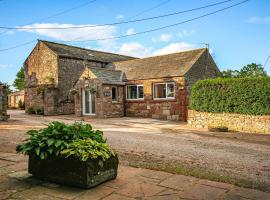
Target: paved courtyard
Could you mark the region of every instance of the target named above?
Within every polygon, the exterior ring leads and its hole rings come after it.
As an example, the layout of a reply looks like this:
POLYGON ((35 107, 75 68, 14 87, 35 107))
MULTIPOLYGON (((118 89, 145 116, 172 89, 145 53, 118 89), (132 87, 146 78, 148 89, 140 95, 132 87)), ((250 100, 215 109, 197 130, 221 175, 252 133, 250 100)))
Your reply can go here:
POLYGON ((269 191, 270 185, 270 137, 266 135, 258 135, 229 133, 223 134, 211 133, 204 130, 198 130, 190 129, 186 124, 178 122, 171 122, 149 119, 123 118, 102 120, 98 119, 84 119, 96 128, 102 129, 110 145, 118 152, 121 164, 117 180, 109 182, 90 190, 83 190, 65 187, 36 180, 27 173, 27 157, 15 154, 15 146, 25 138, 24 133, 28 130, 34 128, 41 128, 51 121, 58 120, 70 123, 82 119, 71 116, 61 116, 47 117, 26 115, 21 111, 8 111, 12 118, 7 122, 0 122, 0 199, 211 199, 270 199, 269 193, 251 189, 245 189, 228 184, 204 180, 188 176, 178 175, 163 172, 131 167, 129 166, 144 166, 148 164, 168 164, 176 166, 184 166, 188 169, 210 170, 222 176, 229 176, 250 181, 252 185, 261 184, 262 188, 269 191))
POLYGON ((222 199, 233 200, 237 199, 250 200, 266 200, 270 199, 270 194, 256 190, 241 188, 228 184, 199 179, 192 177, 167 173, 163 172, 125 166, 120 166, 117 179, 103 184, 93 189, 80 189, 67 187, 52 183, 41 181, 32 177, 27 171, 27 157, 10 153, 4 153, 0 152, 0 199, 49 200, 71 199, 78 200, 121 200, 144 199, 149 199, 157 200, 161 199, 168 200, 184 199, 203 200, 222 199))

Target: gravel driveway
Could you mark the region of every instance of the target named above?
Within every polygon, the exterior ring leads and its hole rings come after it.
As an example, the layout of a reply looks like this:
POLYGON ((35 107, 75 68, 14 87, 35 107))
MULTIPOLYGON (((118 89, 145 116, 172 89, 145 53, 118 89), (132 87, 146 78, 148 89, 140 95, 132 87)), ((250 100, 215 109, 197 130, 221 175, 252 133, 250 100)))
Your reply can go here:
MULTIPOLYGON (((184 123, 163 121, 151 119, 125 118, 116 118, 112 119, 84 119, 95 127, 102 130, 107 138, 110 145, 118 152, 121 162, 128 165, 145 167, 161 166, 165 169, 168 166, 181 169, 192 170, 198 173, 214 174, 221 177, 221 180, 227 177, 240 183, 247 183, 248 186, 270 191, 270 135, 258 135, 234 133, 212 133, 202 129, 191 129, 184 123)), ((25 131, 32 128, 38 128, 42 127, 47 123, 54 120, 59 120, 69 123, 81 119, 72 116, 39 117, 26 115, 20 111, 8 111, 12 118, 7 122, 0 122, 0 152, 14 152, 17 144, 25 138, 24 135, 25 131)))

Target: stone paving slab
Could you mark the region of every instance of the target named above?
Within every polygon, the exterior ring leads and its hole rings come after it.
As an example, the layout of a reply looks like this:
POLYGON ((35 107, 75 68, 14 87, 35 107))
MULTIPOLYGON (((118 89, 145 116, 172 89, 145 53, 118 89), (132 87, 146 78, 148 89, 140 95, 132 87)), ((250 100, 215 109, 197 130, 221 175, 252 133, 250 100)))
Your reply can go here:
POLYGON ((31 200, 61 200, 65 199, 70 200, 133 200, 137 199, 148 200, 179 200, 179 199, 194 200, 270 200, 270 193, 260 191, 251 189, 237 187, 229 184, 205 180, 187 176, 171 174, 169 173, 125 166, 119 166, 119 173, 117 179, 103 184, 91 189, 82 189, 63 186, 54 183, 42 181, 34 178, 27 171, 27 157, 14 154, 6 154, 0 153, 0 158, 4 155, 5 160, 0 160, 0 200, 26 199, 31 200))

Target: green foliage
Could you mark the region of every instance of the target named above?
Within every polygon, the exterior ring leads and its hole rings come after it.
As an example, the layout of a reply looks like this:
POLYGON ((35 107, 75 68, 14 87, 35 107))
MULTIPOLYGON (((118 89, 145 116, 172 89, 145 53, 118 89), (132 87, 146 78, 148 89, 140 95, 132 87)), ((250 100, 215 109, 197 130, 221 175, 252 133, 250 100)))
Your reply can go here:
POLYGON ((20 91, 24 89, 25 83, 24 67, 21 67, 17 74, 16 75, 16 79, 14 81, 13 85, 16 89, 20 91))
POLYGON ((31 107, 28 107, 26 112, 29 114, 35 114, 36 113, 34 107, 30 106, 31 107))
POLYGON ((35 107, 32 106, 28 107, 28 108, 26 112, 29 114, 44 115, 44 108, 42 107, 35 107))
POLYGON ((18 103, 18 107, 23 110, 25 109, 25 103, 20 99, 18 103))
POLYGON ((35 114, 40 115, 44 115, 44 108, 43 107, 39 107, 35 109, 35 114))
POLYGON ((26 133, 29 137, 24 143, 17 146, 17 152, 29 155, 30 154, 35 154, 42 159, 46 158, 50 155, 59 155, 62 150, 69 148, 74 141, 78 139, 91 139, 99 143, 104 143, 107 141, 103 137, 103 132, 97 130, 93 130, 90 124, 85 124, 76 122, 75 124, 67 125, 61 122, 53 121, 55 122, 50 123, 47 128, 42 129, 38 130, 31 130, 26 133))
POLYGON ((87 161, 89 159, 100 159, 104 161, 114 155, 113 151, 112 151, 106 143, 101 143, 96 141, 89 138, 87 139, 78 139, 73 142, 67 149, 61 151, 61 154, 67 157, 72 156, 74 156, 78 158, 83 161, 87 161))
POLYGON ((267 74, 263 67, 259 64, 252 63, 250 64, 249 64, 243 67, 240 71, 238 76, 241 77, 266 77, 267 75, 267 74))
POLYGON ((252 78, 259 77, 267 77, 267 73, 266 72, 262 66, 262 65, 254 63, 252 63, 243 67, 240 71, 236 70, 232 70, 228 69, 229 70, 222 71, 223 78, 244 78, 248 77, 252 78))
POLYGON ((214 79, 210 79, 199 81, 193 85, 190 106, 191 109, 204 112, 214 112, 218 113, 222 112, 231 113, 250 114, 255 115, 270 115, 270 77, 266 77, 264 78, 229 78, 227 79, 223 78, 214 79))

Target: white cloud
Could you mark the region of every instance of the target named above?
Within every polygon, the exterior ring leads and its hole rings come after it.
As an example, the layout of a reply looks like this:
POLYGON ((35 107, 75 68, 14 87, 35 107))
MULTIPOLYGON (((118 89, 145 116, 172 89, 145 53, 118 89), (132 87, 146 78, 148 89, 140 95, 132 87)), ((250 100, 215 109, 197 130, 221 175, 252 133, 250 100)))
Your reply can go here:
POLYGON ((144 46, 141 44, 137 42, 131 42, 129 43, 125 43, 121 45, 117 51, 117 53, 118 53, 131 56, 138 57, 143 57, 150 56, 151 54, 152 49, 150 46, 149 48, 144 46))
POLYGON ((133 28, 129 28, 126 33, 126 35, 131 35, 135 33, 135 30, 133 28))
POLYGON ((10 68, 14 66, 11 64, 0 64, 0 68, 3 69, 10 68))
POLYGON ((154 38, 153 36, 152 41, 153 42, 167 42, 171 40, 173 36, 170 34, 161 34, 158 38, 154 38))
POLYGON ((172 53, 179 52, 187 50, 190 50, 195 48, 195 46, 191 44, 183 42, 179 43, 172 43, 160 49, 153 52, 153 55, 161 55, 168 54, 172 53))
POLYGON ((116 19, 124 19, 124 16, 120 14, 119 13, 116 17, 116 19))
MULTIPOLYGON (((64 41, 75 40, 91 40, 110 37, 113 37, 116 32, 116 27, 114 26, 100 26, 96 27, 88 27, 77 29, 79 28, 69 29, 20 29, 20 31, 22 31, 39 34, 40 35, 49 37, 55 39, 64 41)), ((86 24, 78 25, 70 24, 48 23, 41 23, 39 24, 35 24, 24 26, 22 27, 25 28, 50 28, 54 27, 61 28, 70 27, 70 26, 74 27, 91 26, 90 24, 86 24)))
POLYGON ((178 34, 179 37, 183 37, 191 35, 197 31, 194 30, 184 30, 179 33, 178 34))
POLYGON ((266 16, 268 17, 250 17, 247 21, 248 23, 252 23, 265 24, 270 24, 270 16, 266 16))

